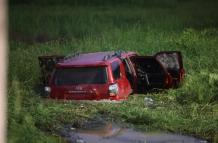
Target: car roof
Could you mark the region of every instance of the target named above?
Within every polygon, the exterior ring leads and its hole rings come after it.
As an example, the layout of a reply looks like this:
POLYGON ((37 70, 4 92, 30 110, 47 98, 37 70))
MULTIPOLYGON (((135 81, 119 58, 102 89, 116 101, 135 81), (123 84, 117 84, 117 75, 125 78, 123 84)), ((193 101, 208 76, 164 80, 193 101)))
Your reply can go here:
POLYGON ((108 51, 106 52, 100 52, 86 53, 76 54, 65 57, 65 59, 61 61, 57 64, 57 67, 65 67, 82 66, 105 66, 109 64, 115 60, 119 57, 120 58, 124 58, 129 55, 136 55, 136 53, 134 52, 123 52, 117 51, 119 52, 112 51, 108 51))

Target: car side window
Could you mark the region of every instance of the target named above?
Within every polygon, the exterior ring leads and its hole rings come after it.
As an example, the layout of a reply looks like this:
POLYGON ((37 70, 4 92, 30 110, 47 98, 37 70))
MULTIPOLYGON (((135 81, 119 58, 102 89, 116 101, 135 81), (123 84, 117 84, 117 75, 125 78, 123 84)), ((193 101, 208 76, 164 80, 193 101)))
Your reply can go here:
POLYGON ((120 65, 118 61, 114 61, 116 62, 111 63, 112 73, 113 71, 113 76, 115 80, 120 78, 120 65))

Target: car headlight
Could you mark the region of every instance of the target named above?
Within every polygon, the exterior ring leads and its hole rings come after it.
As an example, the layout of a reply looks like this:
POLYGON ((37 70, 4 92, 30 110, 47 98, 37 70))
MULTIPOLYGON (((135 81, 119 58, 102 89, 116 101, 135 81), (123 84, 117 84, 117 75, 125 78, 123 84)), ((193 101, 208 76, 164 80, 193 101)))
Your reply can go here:
POLYGON ((47 92, 50 93, 51 92, 51 88, 48 86, 47 85, 44 89, 46 93, 47 92))
POLYGON ((113 84, 109 86, 109 92, 111 96, 114 96, 118 94, 118 84, 113 84))

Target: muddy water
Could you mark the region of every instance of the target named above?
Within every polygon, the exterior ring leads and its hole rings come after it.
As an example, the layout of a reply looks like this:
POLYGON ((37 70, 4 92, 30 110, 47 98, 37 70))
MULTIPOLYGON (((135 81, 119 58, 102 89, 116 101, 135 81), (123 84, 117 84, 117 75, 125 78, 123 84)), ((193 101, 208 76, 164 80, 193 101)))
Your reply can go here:
POLYGON ((85 123, 86 124, 79 128, 75 128, 72 126, 66 126, 64 130, 62 131, 62 135, 66 138, 69 143, 206 143, 208 142, 200 139, 198 139, 193 137, 176 134, 162 133, 144 133, 133 130, 135 129, 121 127, 113 123, 109 122, 99 122, 92 121, 85 123))

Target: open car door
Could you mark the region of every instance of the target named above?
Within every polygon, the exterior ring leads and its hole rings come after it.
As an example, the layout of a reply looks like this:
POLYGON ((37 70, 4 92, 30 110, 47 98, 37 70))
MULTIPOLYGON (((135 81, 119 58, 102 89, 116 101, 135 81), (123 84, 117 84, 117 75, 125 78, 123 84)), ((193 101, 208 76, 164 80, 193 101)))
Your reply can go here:
POLYGON ((145 93, 153 89, 161 89, 168 88, 168 86, 172 83, 172 79, 171 77, 166 70, 162 65, 155 57, 151 56, 134 56, 130 58, 130 59, 134 66, 135 72, 136 70, 137 80, 137 88, 136 92, 139 93, 145 93))
POLYGON ((40 56, 38 57, 41 73, 41 78, 40 76, 43 85, 45 86, 49 84, 49 80, 51 76, 53 70, 54 70, 56 63, 65 58, 64 57, 63 55, 52 55, 50 56, 40 56))
POLYGON ((176 88, 178 86, 183 79, 184 78, 185 70, 184 72, 182 57, 181 52, 177 51, 164 51, 160 52, 154 55, 155 59, 157 59, 164 67, 167 71, 173 78, 173 84, 176 88))

